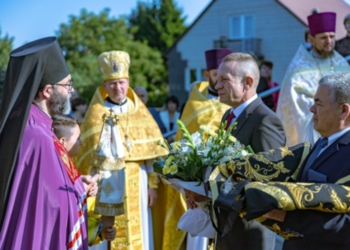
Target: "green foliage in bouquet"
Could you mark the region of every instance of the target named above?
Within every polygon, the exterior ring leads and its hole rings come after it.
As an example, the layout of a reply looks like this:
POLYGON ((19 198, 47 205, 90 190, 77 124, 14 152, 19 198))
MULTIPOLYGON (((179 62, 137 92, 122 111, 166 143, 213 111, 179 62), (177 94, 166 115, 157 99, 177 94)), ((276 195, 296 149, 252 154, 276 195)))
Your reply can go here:
POLYGON ((203 173, 208 166, 215 166, 222 162, 226 162, 252 152, 250 147, 244 147, 236 138, 231 135, 231 131, 235 128, 236 123, 230 126, 227 131, 224 129, 226 126, 226 122, 222 123, 218 131, 214 131, 211 127, 204 125, 200 126, 200 130, 191 135, 186 128, 182 121, 178 120, 177 122, 183 133, 183 139, 168 145, 166 141, 166 146, 161 143, 158 144, 164 147, 168 147, 170 151, 169 155, 164 159, 160 159, 153 165, 155 171, 169 178, 178 178, 187 181, 195 181, 202 182, 203 177, 203 173))

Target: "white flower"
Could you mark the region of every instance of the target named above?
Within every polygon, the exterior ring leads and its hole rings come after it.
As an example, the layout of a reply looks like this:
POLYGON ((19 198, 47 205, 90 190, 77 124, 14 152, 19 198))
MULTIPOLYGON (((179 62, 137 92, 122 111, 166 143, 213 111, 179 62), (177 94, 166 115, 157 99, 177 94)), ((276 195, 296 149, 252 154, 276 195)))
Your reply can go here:
POLYGON ((246 150, 242 150, 241 152, 242 156, 245 156, 249 154, 246 150))
POLYGON ((202 156, 207 157, 210 150, 210 148, 206 148, 202 150, 199 150, 197 151, 199 155, 204 155, 202 156))
POLYGON ((193 152, 192 148, 188 147, 190 146, 185 145, 183 147, 182 145, 181 151, 182 149, 182 153, 189 154, 193 152))
POLYGON ((201 134, 197 131, 197 132, 191 135, 193 141, 196 146, 200 145, 202 142, 201 134))

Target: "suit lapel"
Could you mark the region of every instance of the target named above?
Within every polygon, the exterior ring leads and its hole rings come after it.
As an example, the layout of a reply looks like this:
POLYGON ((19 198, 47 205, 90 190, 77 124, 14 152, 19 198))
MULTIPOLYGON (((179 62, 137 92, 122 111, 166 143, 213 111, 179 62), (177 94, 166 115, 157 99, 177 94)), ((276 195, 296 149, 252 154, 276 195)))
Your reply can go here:
POLYGON ((350 143, 350 132, 347 132, 347 133, 339 138, 334 142, 319 155, 314 162, 310 168, 314 169, 315 170, 326 160, 339 150, 339 145, 344 144, 342 145, 346 145, 350 143))
POLYGON ((228 117, 230 113, 231 108, 227 110, 223 116, 221 120, 221 124, 222 123, 227 120, 228 117))
POLYGON ((260 105, 263 103, 259 97, 258 98, 248 105, 239 116, 236 121, 237 122, 237 126, 236 129, 232 130, 231 134, 234 136, 236 136, 242 128, 244 124, 248 119, 249 115, 260 105))

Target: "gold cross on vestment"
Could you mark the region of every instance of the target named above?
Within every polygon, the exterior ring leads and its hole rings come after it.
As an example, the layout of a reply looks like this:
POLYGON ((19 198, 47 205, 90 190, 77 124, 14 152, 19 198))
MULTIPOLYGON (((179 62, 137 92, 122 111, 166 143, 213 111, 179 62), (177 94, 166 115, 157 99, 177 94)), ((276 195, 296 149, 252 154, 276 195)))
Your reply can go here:
POLYGON ((119 121, 119 117, 113 112, 112 108, 109 109, 109 114, 103 114, 102 118, 104 122, 108 123, 109 118, 111 120, 113 124, 117 125, 118 121, 119 121))

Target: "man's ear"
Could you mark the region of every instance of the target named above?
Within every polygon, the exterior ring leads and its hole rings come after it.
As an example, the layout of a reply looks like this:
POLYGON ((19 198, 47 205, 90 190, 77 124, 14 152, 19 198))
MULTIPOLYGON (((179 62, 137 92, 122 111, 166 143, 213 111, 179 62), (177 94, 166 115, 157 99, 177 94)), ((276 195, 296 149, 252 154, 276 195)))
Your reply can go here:
POLYGON ((40 93, 44 99, 49 99, 51 97, 53 90, 53 86, 51 85, 45 85, 43 89, 42 89, 40 93))
POLYGON ((206 79, 209 81, 210 77, 210 75, 209 71, 204 71, 204 73, 203 73, 206 79))
POLYGON ((65 147, 66 145, 66 138, 65 137, 61 137, 59 140, 61 144, 65 147))
POLYGON ((346 103, 342 104, 342 106, 341 119, 344 120, 349 119, 350 115, 350 105, 346 103))
POLYGON ((314 45, 315 39, 315 37, 310 35, 309 34, 308 39, 312 45, 314 45))
POLYGON ((245 83, 244 88, 247 90, 253 87, 254 79, 250 76, 246 76, 245 79, 245 83))

